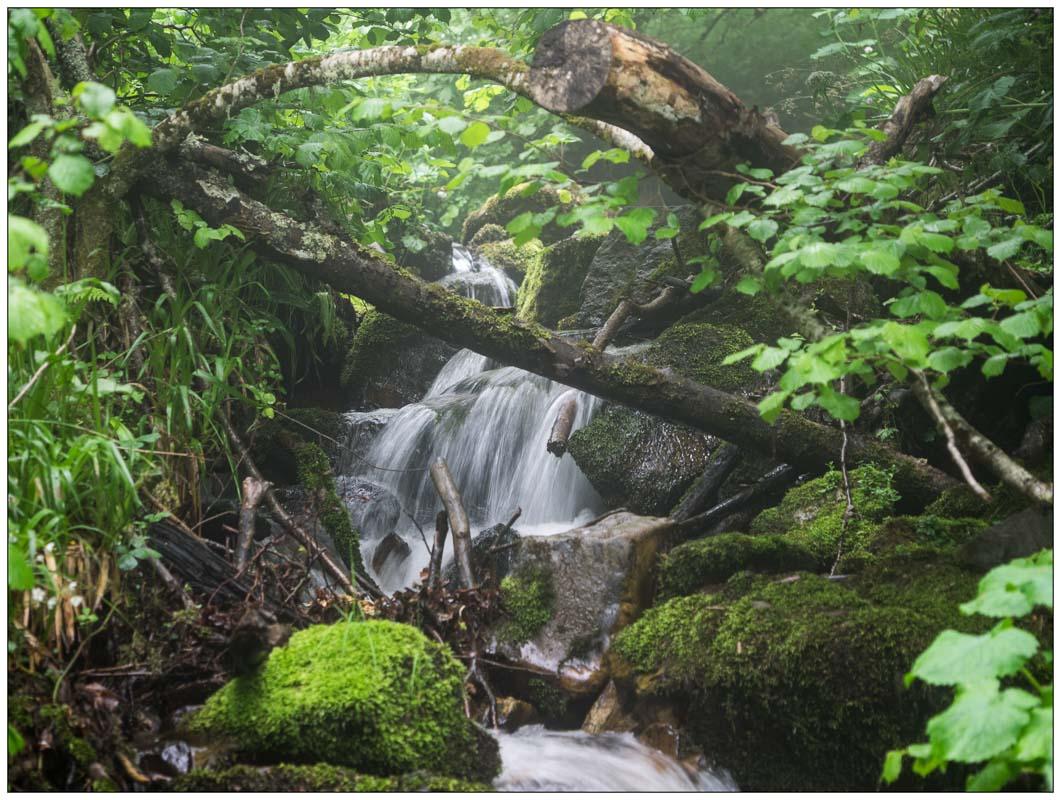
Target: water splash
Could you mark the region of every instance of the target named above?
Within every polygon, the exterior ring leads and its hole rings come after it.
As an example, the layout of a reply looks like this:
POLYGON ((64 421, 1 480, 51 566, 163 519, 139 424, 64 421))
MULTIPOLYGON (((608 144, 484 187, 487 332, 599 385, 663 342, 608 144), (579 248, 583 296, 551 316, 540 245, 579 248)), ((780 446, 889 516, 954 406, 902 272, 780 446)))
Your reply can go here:
POLYGON ((694 770, 656 750, 640 744, 631 733, 590 735, 580 731, 550 731, 539 725, 530 725, 511 733, 497 733, 502 764, 502 773, 494 782, 494 788, 504 791, 736 791, 738 787, 725 771, 694 770))

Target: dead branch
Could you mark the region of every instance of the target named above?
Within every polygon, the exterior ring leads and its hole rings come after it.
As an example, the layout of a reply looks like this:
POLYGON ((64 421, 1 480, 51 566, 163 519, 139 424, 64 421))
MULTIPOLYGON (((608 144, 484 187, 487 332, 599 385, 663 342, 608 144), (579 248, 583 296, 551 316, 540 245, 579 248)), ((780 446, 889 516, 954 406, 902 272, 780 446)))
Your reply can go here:
POLYGON ((435 536, 431 553, 427 584, 431 588, 435 588, 441 583, 442 565, 445 542, 448 531, 448 518, 445 510, 440 510, 436 516, 435 536))
POLYGON ((668 285, 652 300, 646 303, 639 304, 627 299, 621 300, 615 309, 598 332, 592 343, 593 347, 603 350, 614 337, 622 325, 630 315, 636 312, 639 317, 646 318, 656 315, 679 300, 687 294, 688 281, 681 287, 668 285))
POLYGON ((947 76, 931 75, 920 80, 909 93, 899 99, 890 117, 879 127, 888 137, 881 141, 872 143, 861 160, 864 164, 881 164, 899 152, 916 124, 933 113, 932 101, 947 80, 947 76))
POLYGON ((569 439, 577 411, 577 393, 571 391, 560 407, 556 415, 546 447, 547 451, 557 457, 562 457, 566 452, 569 439))
POLYGON ((762 498, 772 495, 797 477, 797 470, 791 466, 782 464, 770 471, 755 484, 700 514, 691 517, 677 524, 674 529, 672 543, 678 543, 695 534, 703 531, 710 525, 762 498))
POLYGON ((454 558, 463 587, 471 590, 476 584, 471 551, 470 524, 459 493, 445 459, 439 458, 430 467, 431 478, 446 510, 453 536, 454 558))
POLYGON ((249 551, 255 532, 257 513, 257 508, 263 499, 265 492, 271 488, 272 483, 259 481, 253 476, 249 475, 244 478, 242 486, 243 492, 243 498, 240 511, 239 530, 236 552, 236 570, 242 572, 246 566, 249 551))
POLYGON ((710 462, 704 471, 686 492, 671 512, 670 517, 679 521, 686 520, 716 503, 719 490, 726 479, 740 462, 741 454, 740 449, 729 443, 723 443, 717 451, 713 453, 710 462))

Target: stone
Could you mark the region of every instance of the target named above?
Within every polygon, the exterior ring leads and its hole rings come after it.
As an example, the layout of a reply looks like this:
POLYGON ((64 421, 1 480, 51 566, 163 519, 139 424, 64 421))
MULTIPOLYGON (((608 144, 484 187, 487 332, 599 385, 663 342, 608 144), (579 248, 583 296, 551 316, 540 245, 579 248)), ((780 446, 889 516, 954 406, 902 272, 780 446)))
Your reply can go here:
POLYGON ((510 234, 499 224, 490 223, 483 226, 471 237, 467 243, 469 247, 476 247, 480 245, 495 242, 500 242, 511 238, 510 234))
POLYGON ((423 226, 415 225, 407 229, 394 253, 397 263, 401 266, 412 271, 425 281, 435 281, 450 273, 452 266, 452 251, 453 239, 446 234, 431 230, 423 226))
POLYGON ((496 698, 497 725, 503 730, 511 732, 526 725, 540 723, 541 719, 538 712, 532 704, 524 700, 512 697, 505 696, 496 698))
POLYGON ((1052 511, 1030 507, 989 527, 959 549, 958 554, 960 561, 969 567, 984 571, 1018 558, 1030 556, 1045 548, 1053 548, 1052 511))
POLYGON ((513 559, 512 570, 502 583, 501 607, 510 609, 510 617, 495 624, 490 633, 491 651, 522 666, 556 673, 562 690, 584 696, 601 690, 608 677, 602 654, 613 636, 632 621, 650 604, 655 559, 673 524, 669 519, 639 516, 625 511, 613 513, 590 525, 554 535, 524 537, 513 559), (541 598, 548 598, 547 608, 541 609, 541 598))
POLYGON ((411 554, 411 548, 398 534, 392 531, 385 536, 377 545, 374 551, 371 563, 373 572, 378 575, 382 574, 385 567, 392 570, 409 558, 411 554))
POLYGON ((353 527, 360 532, 366 540, 376 539, 395 529, 400 519, 401 510, 399 502, 391 491, 367 479, 349 476, 341 476, 335 479, 336 492, 347 510, 353 527))
MULTIPOLYGON (((536 189, 526 182, 509 188, 503 195, 495 195, 490 198, 477 210, 467 216, 463 225, 461 241, 469 244, 481 227, 492 224, 504 227, 513 219, 523 213, 539 213, 550 208, 557 207, 560 214, 571 209, 572 204, 563 202, 556 190, 540 184, 536 189)), ((539 236, 543 243, 549 244, 565 237, 570 232, 551 222, 544 227, 539 236)))
POLYGON ((673 758, 678 758, 680 745, 680 735, 678 729, 670 723, 664 722, 657 722, 649 725, 639 732, 636 737, 641 743, 653 748, 673 758))
POLYGON ((580 237, 573 236, 555 243, 541 251, 537 258, 528 263, 524 279, 520 285, 517 302, 517 316, 524 320, 536 322, 550 328, 556 328, 560 320, 576 313, 579 307, 578 297, 592 260, 604 239, 603 235, 580 237))
POLYGON ((398 409, 377 409, 366 412, 348 412, 341 415, 338 438, 341 444, 335 447, 335 471, 337 475, 348 475, 364 469, 366 465, 363 459, 370 449, 376 437, 396 413, 398 409))
POLYGON ((636 726, 635 721, 628 715, 623 710, 619 694, 614 681, 609 681, 587 714, 580 728, 585 732, 593 735, 611 732, 620 733, 633 730, 636 726))
POLYGON ((498 241, 483 242, 474 248, 475 252, 482 257, 493 266, 502 270, 519 286, 523 282, 526 275, 535 269, 543 252, 542 243, 537 239, 533 239, 517 247, 506 233, 506 238, 498 241))

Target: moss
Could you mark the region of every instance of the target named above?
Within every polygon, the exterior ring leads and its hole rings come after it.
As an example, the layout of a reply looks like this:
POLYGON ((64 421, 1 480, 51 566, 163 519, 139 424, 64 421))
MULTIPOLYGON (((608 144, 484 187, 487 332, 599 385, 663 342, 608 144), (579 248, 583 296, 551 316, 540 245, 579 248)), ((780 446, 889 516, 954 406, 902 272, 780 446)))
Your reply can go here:
POLYGON ((842 552, 848 557, 870 551, 875 535, 882 531, 878 525, 892 510, 899 497, 891 487, 892 473, 868 464, 848 471, 854 511, 844 532, 842 524, 847 502, 840 470, 832 469, 821 476, 789 491, 778 506, 763 511, 750 523, 752 533, 783 535, 790 541, 803 546, 819 559, 835 558, 841 546, 840 538, 843 532, 842 552))
POLYGON ((572 330, 578 328, 578 317, 577 313, 573 313, 558 320, 554 328, 559 331, 564 330, 572 330))
POLYGON ((575 315, 579 307, 579 293, 593 257, 605 237, 601 236, 568 237, 548 247, 529 265, 519 291, 517 303, 517 313, 520 318, 535 321, 548 327, 556 327, 560 319, 575 315))
POLYGON ((480 734, 463 713, 463 668, 444 646, 431 641, 413 627, 385 621, 367 621, 314 626, 294 634, 287 646, 273 650, 263 668, 253 675, 237 678, 215 693, 188 725, 194 731, 230 740, 236 752, 258 759, 281 759, 304 763, 323 761, 379 775, 391 775, 419 769, 465 778, 490 780, 499 768, 494 741, 480 734))
POLYGON ((804 548, 778 535, 752 536, 738 533, 728 533, 691 541, 674 548, 661 559, 658 578, 658 595, 663 599, 692 593, 708 584, 723 582, 742 569, 770 572, 779 572, 783 570, 813 570, 820 567, 820 560, 804 548))
MULTIPOLYGON (((461 242, 468 243, 483 226, 493 224, 503 227, 521 213, 539 213, 556 206, 559 214, 571 209, 571 203, 563 203, 556 190, 550 187, 528 183, 521 183, 508 189, 503 195, 493 195, 481 207, 466 218, 462 228, 461 242)), ((541 231, 540 237, 544 243, 552 243, 566 236, 567 232, 554 223, 548 223, 541 231)))
POLYGON ((512 237, 501 225, 491 223, 482 226, 468 242, 468 246, 473 247, 493 242, 501 242, 512 237))
MULTIPOLYGON (((692 595, 672 599, 647 611, 642 617, 619 633, 613 642, 612 651, 635 670, 648 676, 659 675, 660 683, 672 687, 691 682, 704 670, 711 643, 724 616, 725 608, 710 595, 692 595)), ((617 671, 623 674, 625 665, 619 664, 617 671)))
POLYGON ((705 322, 720 325, 731 325, 739 327, 756 342, 774 343, 780 337, 792 334, 798 327, 795 321, 781 309, 775 301, 765 293, 752 296, 729 290, 719 299, 700 309, 695 310, 679 320, 677 324, 705 322))
POLYGON ((562 690, 553 684, 541 678, 533 678, 528 681, 528 697, 540 714, 547 719, 554 720, 562 719, 568 712, 568 697, 562 690))
POLYGON ((360 532, 353 527, 347 508, 338 495, 328 457, 319 445, 311 443, 298 445, 294 452, 299 483, 315 494, 320 523, 335 545, 341 557, 348 567, 363 576, 368 574, 362 560, 360 544, 360 532))
POLYGON ((359 325, 353 342, 347 355, 341 378, 341 385, 350 389, 355 382, 362 383, 385 368, 392 366, 392 357, 396 348, 411 343, 423 336, 419 329, 374 309, 367 313, 359 325))
POLYGON ((533 239, 519 246, 515 245, 510 238, 500 241, 489 242, 479 246, 477 251, 494 266, 505 271, 516 283, 521 285, 527 275, 534 271, 539 263, 543 250, 541 242, 537 239, 533 239))
POLYGON ((222 770, 194 770, 173 780, 171 790, 178 792, 385 792, 439 791, 454 792, 491 791, 491 786, 457 779, 417 773, 388 777, 360 774, 352 770, 327 764, 303 765, 280 764, 275 766, 261 767, 239 765, 222 770))
POLYGON ((736 326, 701 323, 681 323, 673 325, 660 335, 646 352, 645 359, 653 365, 670 367, 679 373, 699 383, 729 391, 753 386, 759 379, 746 361, 724 367, 722 363, 726 356, 751 346, 753 341, 744 330, 736 326))
POLYGON ((88 740, 76 734, 70 720, 71 712, 69 707, 61 704, 45 705, 40 708, 40 718, 49 724, 54 734, 54 740, 58 747, 65 751, 82 769, 86 769, 94 762, 98 760, 97 751, 88 740))
POLYGON ((500 584, 502 605, 510 618, 498 628, 498 637, 517 645, 533 639, 553 617, 555 597, 551 573, 542 566, 523 565, 515 572, 503 578, 500 584))
POLYGON ((963 485, 946 490, 935 500, 925 508, 924 513, 938 517, 957 518, 978 518, 991 522, 1000 520, 1020 511, 1027 506, 1027 500, 1005 485, 987 487, 992 496, 992 501, 988 503, 981 500, 967 487, 963 485))
POLYGON ((320 445, 327 455, 335 452, 334 440, 340 439, 341 419, 338 413, 318 408, 285 409, 285 416, 265 420, 256 428, 251 446, 251 455, 267 480, 281 485, 295 483, 298 478, 292 456, 292 445, 297 442, 312 441, 320 445))

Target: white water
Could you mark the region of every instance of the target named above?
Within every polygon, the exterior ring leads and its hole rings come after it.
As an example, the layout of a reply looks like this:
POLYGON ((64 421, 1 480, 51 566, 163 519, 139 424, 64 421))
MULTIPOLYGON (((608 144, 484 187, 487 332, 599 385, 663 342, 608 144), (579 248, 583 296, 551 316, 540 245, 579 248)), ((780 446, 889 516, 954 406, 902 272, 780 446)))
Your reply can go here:
MULTIPOLYGON (((459 489, 474 532, 508 520, 518 507, 523 509, 517 527, 522 535, 540 535, 567 530, 589 520, 603 510, 602 500, 568 454, 559 459, 547 452, 546 444, 560 404, 573 392, 579 404, 573 431, 588 423, 599 406, 599 399, 513 367, 501 366, 469 350, 461 350, 444 366, 421 402, 384 414, 369 412, 385 424, 368 449, 353 447, 364 460, 346 460, 347 473, 372 481, 392 491, 405 511, 396 530, 410 546, 413 555, 398 569, 374 576, 386 592, 412 584, 430 556, 414 521, 430 536, 440 503, 426 468, 436 459, 444 457, 459 489)), ((454 271, 439 282, 489 305, 512 306, 516 287, 504 273, 462 247, 454 245, 454 271)), ((375 544, 388 530, 362 530, 364 554, 368 563, 375 544)))
POLYGON ((641 744, 630 733, 590 735, 579 731, 548 731, 538 724, 521 728, 514 733, 497 734, 502 762, 502 773, 494 782, 494 788, 504 791, 737 791, 737 786, 726 772, 694 771, 660 752, 641 744))

